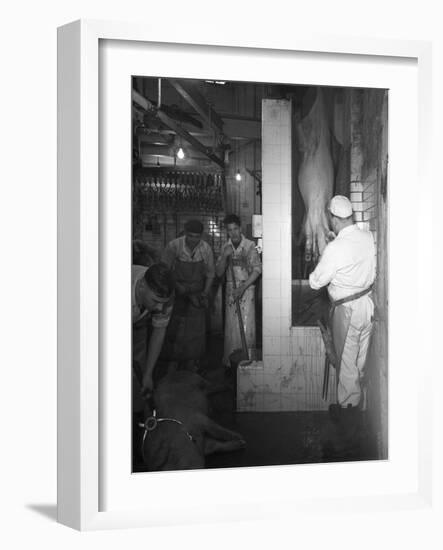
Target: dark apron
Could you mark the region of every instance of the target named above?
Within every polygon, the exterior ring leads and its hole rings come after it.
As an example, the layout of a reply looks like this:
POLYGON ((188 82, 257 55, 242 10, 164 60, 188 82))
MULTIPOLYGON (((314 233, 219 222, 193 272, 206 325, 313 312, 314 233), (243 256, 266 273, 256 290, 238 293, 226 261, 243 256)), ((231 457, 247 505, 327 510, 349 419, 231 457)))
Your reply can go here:
MULTIPOLYGON (((201 359, 205 352, 206 334, 206 311, 204 307, 196 307, 190 302, 189 297, 176 294, 172 315, 167 330, 162 356, 166 360, 173 361, 196 360, 201 359)), ((203 291, 206 278, 206 271, 204 262, 187 262, 175 260, 173 272, 175 281, 183 284, 189 293, 198 294, 203 291)))

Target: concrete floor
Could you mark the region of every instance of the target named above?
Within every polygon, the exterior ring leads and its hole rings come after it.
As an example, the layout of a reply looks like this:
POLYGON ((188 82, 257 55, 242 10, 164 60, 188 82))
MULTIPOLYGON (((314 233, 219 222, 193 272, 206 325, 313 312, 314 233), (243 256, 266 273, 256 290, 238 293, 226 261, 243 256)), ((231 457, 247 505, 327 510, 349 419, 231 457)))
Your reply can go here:
POLYGON ((373 460, 377 458, 375 440, 369 432, 364 415, 345 425, 332 422, 327 411, 311 412, 233 412, 233 394, 228 391, 211 397, 212 417, 222 425, 241 433, 247 445, 244 450, 223 454, 214 455, 207 457, 207 468, 278 465, 344 461, 373 460))
MULTIPOLYGON (((221 336, 211 336, 207 349, 211 351, 211 356, 202 362, 203 376, 215 385, 227 380, 227 386, 225 390, 210 396, 211 417, 223 426, 239 432, 246 442, 246 448, 240 451, 208 456, 206 462, 207 468, 216 468, 281 465, 344 461, 376 460, 377 456, 375 439, 366 425, 366 419, 362 416, 346 426, 332 422, 327 412, 266 412, 238 413, 234 412, 234 395, 232 379, 221 364, 223 342, 221 336)), ((134 462, 134 471, 143 471, 143 466, 134 462)))
MULTIPOLYGON (((327 412, 268 412, 234 413, 234 398, 232 389, 210 397, 213 418, 222 425, 241 433, 247 444, 246 449, 234 453, 214 455, 207 458, 207 468, 294 464, 357 460, 376 460, 376 445, 366 426, 365 418, 361 417, 358 431, 354 426, 346 430, 331 421, 327 412)), ((206 378, 218 383, 225 375, 225 371, 220 362, 222 351, 223 341, 221 336, 212 336, 208 347, 213 355, 206 362, 206 378)))

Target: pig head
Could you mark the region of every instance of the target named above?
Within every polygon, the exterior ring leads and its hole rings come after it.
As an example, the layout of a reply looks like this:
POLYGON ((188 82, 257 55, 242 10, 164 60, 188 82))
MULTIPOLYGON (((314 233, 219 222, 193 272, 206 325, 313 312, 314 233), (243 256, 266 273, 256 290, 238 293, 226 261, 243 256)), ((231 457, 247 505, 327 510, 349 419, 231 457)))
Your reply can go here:
POLYGON ((311 91, 315 93, 315 98, 307 113, 302 113, 296 122, 297 145, 300 159, 298 174, 298 183, 305 207, 306 212, 303 224, 303 235, 305 239, 305 260, 310 262, 313 258, 315 262, 327 244, 327 236, 329 231, 326 213, 326 205, 332 196, 334 183, 334 173, 331 149, 331 140, 330 127, 326 110, 325 91, 317 87, 311 91))

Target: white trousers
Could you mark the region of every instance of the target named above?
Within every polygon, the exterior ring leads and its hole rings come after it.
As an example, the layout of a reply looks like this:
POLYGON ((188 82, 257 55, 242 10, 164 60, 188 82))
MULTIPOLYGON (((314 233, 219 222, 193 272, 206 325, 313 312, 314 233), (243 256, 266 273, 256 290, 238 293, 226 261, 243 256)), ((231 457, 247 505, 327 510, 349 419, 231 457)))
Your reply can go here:
POLYGON ((344 342, 340 365, 337 393, 337 398, 338 402, 343 408, 349 404, 353 406, 358 406, 361 399, 361 380, 363 376, 368 352, 373 323, 374 305, 372 299, 366 295, 354 301, 342 305, 340 308, 345 308, 344 317, 345 323, 349 323, 344 342))

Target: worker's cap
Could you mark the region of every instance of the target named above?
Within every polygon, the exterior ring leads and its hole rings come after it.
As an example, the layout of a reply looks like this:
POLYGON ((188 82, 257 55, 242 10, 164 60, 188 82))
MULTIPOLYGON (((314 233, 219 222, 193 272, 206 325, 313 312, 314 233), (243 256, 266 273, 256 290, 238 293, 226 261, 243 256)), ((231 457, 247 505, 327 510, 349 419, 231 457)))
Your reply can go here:
POLYGON ((203 224, 198 220, 193 219, 187 221, 184 226, 185 231, 190 232, 188 233, 202 234, 204 229, 203 224))
POLYGON ((335 216, 342 218, 347 218, 352 216, 353 212, 352 205, 350 201, 347 197, 340 195, 335 195, 331 200, 329 204, 329 211, 335 216))

